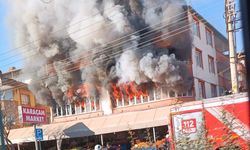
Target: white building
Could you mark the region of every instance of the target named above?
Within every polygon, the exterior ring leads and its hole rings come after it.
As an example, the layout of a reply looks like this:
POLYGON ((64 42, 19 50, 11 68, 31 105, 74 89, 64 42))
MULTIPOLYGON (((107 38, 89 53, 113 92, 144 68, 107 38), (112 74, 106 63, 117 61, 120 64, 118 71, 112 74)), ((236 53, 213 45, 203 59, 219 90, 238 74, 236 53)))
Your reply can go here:
MULTIPOLYGON (((192 23, 193 40, 192 57, 192 70, 194 81, 194 85, 195 99, 198 100, 204 98, 209 98, 218 96, 223 94, 223 91, 227 89, 221 82, 225 75, 220 75, 220 72, 227 68, 229 67, 229 59, 222 53, 228 50, 227 46, 228 42, 226 38, 219 32, 201 16, 194 10, 190 7, 189 18, 192 23), (221 64, 222 61, 225 64, 221 64), (222 60, 222 58, 225 59, 226 60, 222 60)), ((229 77, 226 79, 230 79, 229 77)))

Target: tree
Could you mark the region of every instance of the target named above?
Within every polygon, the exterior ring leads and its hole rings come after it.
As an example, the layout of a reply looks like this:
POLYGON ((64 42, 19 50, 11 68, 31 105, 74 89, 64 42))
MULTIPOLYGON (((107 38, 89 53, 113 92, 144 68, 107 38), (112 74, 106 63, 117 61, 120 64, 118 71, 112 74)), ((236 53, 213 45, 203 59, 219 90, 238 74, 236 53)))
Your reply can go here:
POLYGON ((4 137, 7 147, 8 150, 10 150, 14 149, 14 145, 13 144, 10 140, 9 138, 9 134, 11 129, 15 128, 16 124, 15 125, 17 117, 15 116, 17 116, 17 112, 15 111, 16 107, 15 106, 17 105, 12 105, 15 103, 12 101, 1 101, 0 106, 1 111, 2 109, 2 117, 4 133, 4 137))

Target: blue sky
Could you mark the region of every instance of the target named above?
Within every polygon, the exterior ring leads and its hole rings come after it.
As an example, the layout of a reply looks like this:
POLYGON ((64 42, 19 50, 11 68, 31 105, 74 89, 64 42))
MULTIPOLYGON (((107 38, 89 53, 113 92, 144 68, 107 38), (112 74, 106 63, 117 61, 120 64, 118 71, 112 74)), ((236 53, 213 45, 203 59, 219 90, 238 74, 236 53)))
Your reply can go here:
MULTIPOLYGON (((0 41, 0 68, 3 72, 7 71, 9 67, 14 66, 18 68, 22 68, 22 58, 16 56, 17 50, 13 50, 14 46, 12 43, 11 37, 11 33, 10 32, 12 29, 8 27, 6 19, 7 17, 7 12, 8 10, 5 4, 5 0, 0 0, 0 34, 1 32, 0 41)), ((224 0, 187 0, 189 4, 193 6, 196 10, 216 28, 224 35, 226 36, 226 29, 225 22, 223 18, 224 8, 224 0)), ((238 51, 243 49, 242 44, 242 40, 241 33, 237 33, 237 49, 238 51)))
POLYGON ((12 43, 11 34, 10 35, 11 28, 9 28, 6 19, 7 11, 8 11, 5 3, 4 1, 6 0, 0 0, 0 34, 1 32, 0 41, 0 70, 4 72, 7 70, 8 70, 9 67, 14 66, 18 68, 20 68, 22 65, 22 61, 17 61, 20 60, 21 60, 21 58, 16 56, 16 50, 13 50, 14 46, 12 43), (13 56, 14 54, 15 56, 14 58, 13 56), (12 59, 11 57, 12 56, 12 59))

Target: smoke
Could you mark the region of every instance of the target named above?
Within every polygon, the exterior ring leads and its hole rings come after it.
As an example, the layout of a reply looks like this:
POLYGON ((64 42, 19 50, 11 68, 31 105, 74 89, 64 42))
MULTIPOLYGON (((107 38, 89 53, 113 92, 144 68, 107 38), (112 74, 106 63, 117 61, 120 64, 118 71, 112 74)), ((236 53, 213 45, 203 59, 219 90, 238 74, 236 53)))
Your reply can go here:
MULTIPOLYGON (((32 79, 29 87, 41 103, 53 104, 55 102, 60 105, 62 105, 68 102, 67 94, 70 88, 79 86, 81 84, 87 84, 89 94, 99 98, 100 100, 107 99, 107 91, 111 90, 111 82, 118 85, 123 83, 134 82, 138 84, 151 83, 159 84, 178 91, 182 91, 190 86, 190 80, 187 72, 186 63, 190 58, 192 40, 190 36, 187 15, 185 11, 185 0, 179 0, 76 0, 54 0, 49 3, 44 3, 38 0, 15 0, 10 3, 9 19, 14 29, 15 41, 17 46, 24 45, 28 42, 29 44, 21 49, 22 53, 25 58, 25 66, 23 70, 24 75, 32 79)), ((103 107, 109 107, 110 103, 105 101, 103 107)))

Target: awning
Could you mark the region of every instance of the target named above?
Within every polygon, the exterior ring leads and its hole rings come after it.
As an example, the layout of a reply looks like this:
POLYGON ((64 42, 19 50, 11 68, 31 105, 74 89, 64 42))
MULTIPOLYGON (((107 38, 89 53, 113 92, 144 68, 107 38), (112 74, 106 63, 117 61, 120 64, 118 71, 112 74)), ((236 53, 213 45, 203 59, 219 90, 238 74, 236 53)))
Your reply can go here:
MULTIPOLYGON (((169 124, 169 107, 166 107, 147 110, 123 113, 97 117, 74 121, 69 122, 57 123, 39 126, 39 128, 43 128, 44 140, 50 140, 68 138, 80 137, 94 135, 98 135, 102 134, 118 132, 145 128, 161 126, 169 124)), ((28 128, 12 129, 9 135, 9 139, 14 143, 19 143, 30 142, 34 141, 34 127, 26 127, 28 128)))

